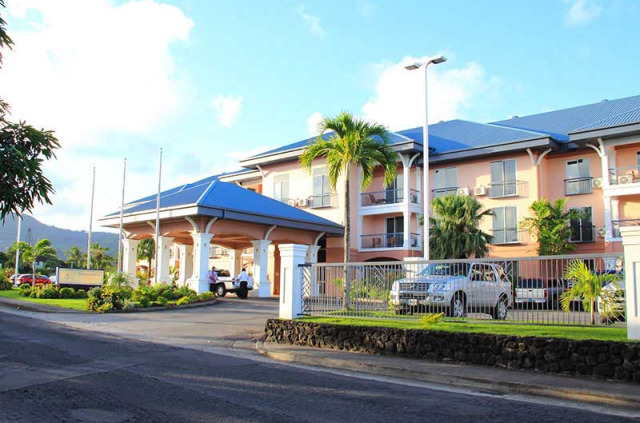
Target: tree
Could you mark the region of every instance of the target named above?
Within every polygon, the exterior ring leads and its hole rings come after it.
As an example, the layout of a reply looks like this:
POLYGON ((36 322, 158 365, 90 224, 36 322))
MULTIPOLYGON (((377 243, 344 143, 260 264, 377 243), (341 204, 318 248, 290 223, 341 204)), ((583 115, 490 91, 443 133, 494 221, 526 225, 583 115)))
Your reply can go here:
POLYGON ((451 194, 446 196, 434 198, 431 204, 434 216, 429 219, 430 229, 430 237, 429 241, 430 257, 434 259, 460 259, 469 258, 472 254, 476 257, 483 257, 488 251, 488 245, 492 241, 492 236, 482 231, 478 227, 481 220, 486 216, 493 216, 490 210, 482 210, 482 206, 476 198, 466 195, 451 194))
POLYGON ((137 259, 143 259, 147 261, 149 267, 148 272, 148 276, 152 275, 151 274, 151 261, 155 255, 155 243, 153 238, 145 238, 147 239, 142 239, 138 245, 137 250, 137 259))
POLYGON ((598 296, 613 302, 613 297, 602 295, 603 291, 602 288, 608 284, 618 282, 618 276, 606 273, 598 275, 591 271, 583 261, 579 260, 573 260, 569 264, 565 273, 565 279, 569 280, 569 290, 563 293, 560 298, 561 305, 565 312, 570 312, 571 304, 576 298, 580 298, 584 309, 590 313, 591 325, 595 325, 595 306, 598 296))
POLYGON ((32 285, 36 286, 35 285, 35 279, 36 281, 35 272, 35 263, 38 261, 45 261, 49 259, 57 258, 57 253, 55 249, 51 244, 50 239, 41 239, 30 249, 26 251, 23 255, 25 261, 32 264, 32 285))
POLYGON ((566 199, 558 199, 552 204, 544 198, 533 202, 530 208, 533 215, 522 220, 520 227, 527 230, 536 237, 539 244, 538 249, 538 255, 554 255, 565 254, 575 250, 575 246, 570 242, 571 232, 570 221, 581 218, 581 214, 576 210, 565 211, 566 199))
MULTIPOLYGON (((28 243, 24 241, 20 241, 19 243, 15 243, 7 249, 7 259, 5 263, 7 267, 12 267, 15 265, 16 255, 19 246, 20 252, 20 258, 18 268, 19 273, 25 269, 25 265, 28 264, 24 257, 33 247, 28 243)), ((29 270, 31 267, 29 263, 29 270)))
POLYGON ((72 268, 82 268, 86 266, 86 253, 82 252, 77 246, 72 246, 65 254, 67 260, 67 264, 72 268))
MULTIPOLYGON (((49 195, 55 193, 52 184, 44 174, 42 167, 43 161, 55 158, 55 150, 60 146, 58 141, 51 131, 38 130, 22 121, 17 123, 10 122, 5 118, 9 112, 9 105, 0 99, 0 220, 4 222, 5 216, 11 213, 18 215, 25 211, 31 211, 36 201, 43 203, 52 204, 49 195)), ((6 22, 0 16, 0 49, 7 48, 11 49, 13 42, 6 32, 6 22)), ((0 68, 2 64, 2 55, 0 50, 0 68)), ((0 7, 4 7, 4 1, 0 0, 0 7)))
MULTIPOLYGON (((374 169, 378 166, 382 166, 384 171, 384 187, 391 185, 396 177, 397 156, 389 143, 389 134, 385 126, 354 118, 350 113, 342 112, 334 117, 324 117, 318 126, 319 134, 315 140, 306 146, 300 158, 300 162, 309 172, 314 160, 320 158, 326 158, 329 181, 331 189, 335 191, 339 178, 344 177, 344 199, 345 203, 344 218, 345 229, 344 244, 344 265, 350 262, 351 229, 350 218, 351 211, 350 202, 350 171, 353 165, 359 166, 362 171, 361 189, 363 190, 372 182, 374 169)), ((345 280, 344 301, 345 308, 349 308, 350 279, 345 265, 345 280)))
POLYGON ((96 269, 100 269, 104 270, 113 265, 114 261, 114 258, 108 255, 109 248, 101 246, 99 243, 92 243, 90 250, 90 264, 92 268, 96 269))

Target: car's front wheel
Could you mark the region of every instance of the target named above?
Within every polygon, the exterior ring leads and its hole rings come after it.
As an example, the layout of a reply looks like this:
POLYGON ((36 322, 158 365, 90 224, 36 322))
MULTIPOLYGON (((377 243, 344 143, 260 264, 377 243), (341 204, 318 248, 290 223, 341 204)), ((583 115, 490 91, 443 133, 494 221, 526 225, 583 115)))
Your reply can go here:
POLYGON ((508 307, 507 302, 505 298, 500 298, 497 303, 494 309, 492 314, 492 318, 496 320, 505 320, 507 316, 508 312, 508 307))
POLYGON ((448 313, 449 317, 460 318, 465 317, 466 313, 466 308, 465 299, 462 294, 456 294, 452 300, 449 308, 448 313))
POLYGON ((225 297, 227 293, 226 289, 224 285, 225 284, 217 284, 215 288, 215 292, 218 297, 225 297))

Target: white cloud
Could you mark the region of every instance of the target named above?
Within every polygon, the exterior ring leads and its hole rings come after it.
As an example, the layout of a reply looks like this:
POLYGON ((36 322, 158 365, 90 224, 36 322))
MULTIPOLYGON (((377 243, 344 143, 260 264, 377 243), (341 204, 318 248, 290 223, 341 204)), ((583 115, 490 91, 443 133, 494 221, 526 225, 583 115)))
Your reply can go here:
POLYGON ((297 9, 300 16, 301 16, 308 26, 311 34, 317 36, 321 37, 326 35, 326 33, 320 22, 319 18, 317 16, 307 13, 305 6, 302 3, 297 9))
MULTIPOLYGON (((407 57, 398 63, 375 65, 378 75, 375 94, 363 107, 363 114, 366 119, 387 125, 392 130, 405 129, 422 125, 424 105, 424 74, 421 69, 409 71, 403 67, 407 63, 423 61, 427 58, 407 57)), ((499 84, 498 78, 489 78, 481 64, 471 62, 460 68, 443 67, 448 65, 431 65, 428 71, 429 105, 429 119, 430 123, 464 117, 465 110, 472 105, 474 99, 495 89, 499 84)))
POLYGON ((361 16, 365 18, 369 18, 373 17, 376 11, 377 7, 368 1, 362 0, 358 0, 357 3, 357 8, 358 12, 361 16))
POLYGON ((36 124, 56 131, 64 146, 96 142, 98 135, 113 131, 123 131, 140 134, 145 133, 178 111, 184 99, 183 84, 175 75, 175 63, 168 48, 174 43, 186 40, 194 23, 176 7, 149 0, 127 2, 117 6, 106 0, 18 0, 8 4, 9 22, 13 18, 26 20, 26 30, 17 30, 10 32, 15 44, 13 51, 7 51, 0 79, 0 91, 11 106, 14 119, 25 119, 36 124))
POLYGON ((318 129, 318 125, 322 120, 324 117, 321 113, 317 112, 313 112, 309 117, 307 121, 308 134, 311 136, 315 136, 319 133, 318 129))
POLYGON ((564 18, 564 23, 568 26, 574 26, 587 23, 593 20, 599 16, 602 10, 600 6, 596 4, 591 4, 589 0, 565 0, 565 4, 569 2, 570 6, 564 18))
POLYGON ((235 123, 237 116, 242 108, 243 98, 240 96, 227 96, 219 95, 210 101, 210 105, 216 110, 218 120, 224 127, 229 128, 235 123))

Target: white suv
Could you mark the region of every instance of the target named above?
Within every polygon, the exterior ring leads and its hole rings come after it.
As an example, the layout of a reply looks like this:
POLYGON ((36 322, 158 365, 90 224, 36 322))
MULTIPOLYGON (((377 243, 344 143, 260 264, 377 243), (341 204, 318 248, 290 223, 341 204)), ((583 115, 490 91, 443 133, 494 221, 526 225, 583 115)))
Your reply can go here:
POLYGON ((444 312, 451 317, 464 317, 467 312, 490 314, 494 319, 503 320, 507 317, 508 309, 512 304, 512 288, 510 282, 501 266, 491 263, 431 263, 414 277, 405 278, 394 282, 390 294, 390 301, 397 314, 404 314, 418 312, 444 312))

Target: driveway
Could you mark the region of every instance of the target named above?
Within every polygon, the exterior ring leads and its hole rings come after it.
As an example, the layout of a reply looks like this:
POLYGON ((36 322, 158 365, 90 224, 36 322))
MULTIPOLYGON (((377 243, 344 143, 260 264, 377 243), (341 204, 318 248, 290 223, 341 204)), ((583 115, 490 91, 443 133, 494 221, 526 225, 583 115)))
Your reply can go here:
POLYGON ((24 311, 10 311, 10 313, 69 326, 74 328, 94 331, 146 341, 151 341, 168 345, 196 348, 216 347, 229 348, 239 341, 256 339, 263 334, 266 319, 278 316, 278 299, 252 298, 241 300, 233 296, 228 296, 211 306, 180 310, 132 313, 96 314, 62 313, 43 313, 24 311))

